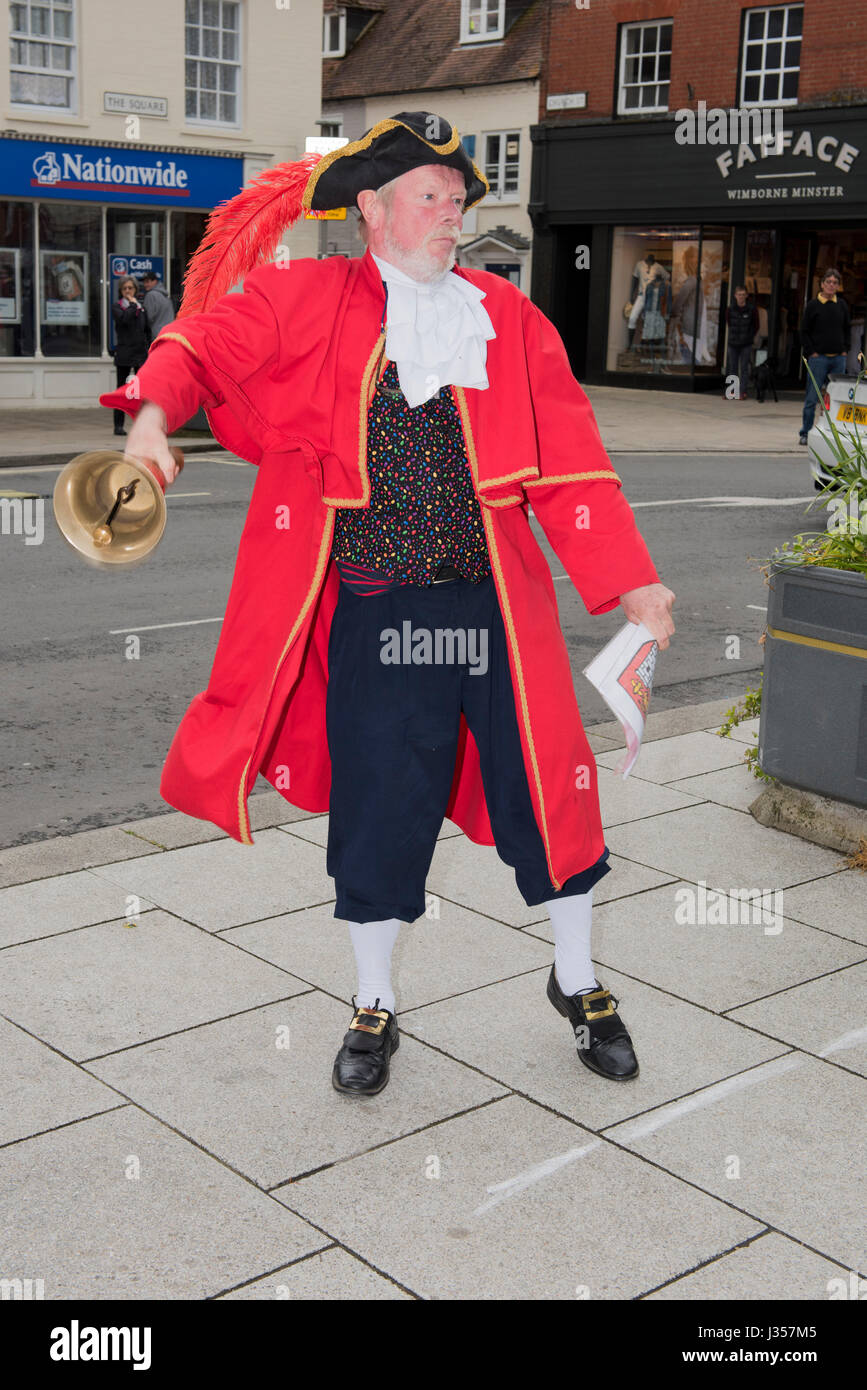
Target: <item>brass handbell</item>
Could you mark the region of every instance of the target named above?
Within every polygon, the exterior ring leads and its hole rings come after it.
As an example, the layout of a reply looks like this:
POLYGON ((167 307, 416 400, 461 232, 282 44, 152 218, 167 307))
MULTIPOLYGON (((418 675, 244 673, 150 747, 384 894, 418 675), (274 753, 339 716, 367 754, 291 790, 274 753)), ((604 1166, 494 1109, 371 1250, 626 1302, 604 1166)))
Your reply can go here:
MULTIPOLYGON (((166 524, 165 480, 162 472, 148 461, 133 458, 115 450, 85 452, 75 457, 63 468, 56 482, 53 497, 54 515, 60 530, 68 542, 91 562, 107 568, 119 565, 133 565, 146 558, 159 542, 166 524)), ((183 453, 173 446, 171 451, 180 471, 183 467, 183 453)))

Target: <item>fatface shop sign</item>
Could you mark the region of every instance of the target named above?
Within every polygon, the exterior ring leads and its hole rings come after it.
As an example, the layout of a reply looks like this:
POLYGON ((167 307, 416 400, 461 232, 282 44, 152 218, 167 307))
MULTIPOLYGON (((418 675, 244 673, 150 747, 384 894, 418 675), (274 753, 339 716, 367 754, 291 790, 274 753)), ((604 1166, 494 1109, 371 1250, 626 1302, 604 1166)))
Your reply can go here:
POLYGON ((845 200, 847 192, 847 179, 861 153, 858 146, 834 133, 820 131, 783 129, 773 138, 760 140, 756 145, 742 144, 733 149, 727 149, 716 156, 716 163, 723 179, 732 183, 725 189, 729 201, 758 200, 766 202, 809 202, 815 200, 845 200))
POLYGON ((808 110, 791 107, 750 114, 750 122, 732 119, 738 112, 708 110, 686 113, 693 120, 653 119, 631 122, 582 122, 535 128, 532 135, 542 154, 538 210, 530 209, 540 225, 604 222, 637 224, 663 216, 670 221, 718 220, 725 223, 769 215, 784 220, 867 219, 867 106, 808 110))

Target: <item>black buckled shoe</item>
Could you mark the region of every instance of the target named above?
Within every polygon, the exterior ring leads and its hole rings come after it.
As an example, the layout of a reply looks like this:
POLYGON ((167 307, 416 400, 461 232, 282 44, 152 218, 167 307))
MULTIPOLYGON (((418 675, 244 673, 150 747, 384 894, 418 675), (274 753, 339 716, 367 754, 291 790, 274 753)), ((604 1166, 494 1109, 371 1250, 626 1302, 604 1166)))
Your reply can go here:
POLYGON ((354 1015, 334 1063, 332 1082, 335 1089, 345 1094, 368 1096, 380 1093, 388 1083, 390 1059, 399 1046, 399 1032, 395 1013, 378 1009, 378 997, 373 1008, 357 1007, 353 996, 354 1015))
POLYGON ((567 996, 562 992, 556 979, 555 969, 553 965, 547 984, 548 998, 560 1014, 568 1018, 575 1034, 579 1059, 590 1069, 606 1078, 623 1081, 636 1077, 640 1073, 630 1036, 616 1011, 618 1000, 602 987, 590 993, 567 996))

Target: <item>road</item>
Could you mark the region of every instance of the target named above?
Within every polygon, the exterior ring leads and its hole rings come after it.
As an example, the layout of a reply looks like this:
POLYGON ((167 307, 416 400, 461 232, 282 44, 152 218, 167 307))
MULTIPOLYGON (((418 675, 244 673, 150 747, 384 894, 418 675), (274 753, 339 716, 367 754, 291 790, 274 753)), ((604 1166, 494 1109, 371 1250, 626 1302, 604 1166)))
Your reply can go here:
MULTIPOLYGON (((192 697, 207 684, 246 510, 256 477, 255 468, 222 454, 189 456, 182 479, 169 491, 167 532, 148 562, 126 572, 93 570, 62 541, 46 499, 42 544, 27 544, 24 535, 1 533, 4 621, 0 846, 19 844, 77 830, 123 822, 170 809, 158 794, 160 770, 174 731, 192 697), (138 656, 128 656, 130 635, 138 637, 138 656)), ((644 455, 612 456, 660 575, 676 595, 676 636, 658 661, 652 708, 659 710, 730 695, 733 703, 760 672, 767 589, 755 563, 798 530, 822 528, 819 507, 804 515, 811 492, 804 458, 745 455, 644 455)), ((621 609, 591 619, 534 518, 533 526, 551 566, 582 715, 589 725, 611 714, 580 672, 624 621, 621 609)), ((33 468, 0 474, 0 490, 31 491, 49 500, 58 469, 33 468)))

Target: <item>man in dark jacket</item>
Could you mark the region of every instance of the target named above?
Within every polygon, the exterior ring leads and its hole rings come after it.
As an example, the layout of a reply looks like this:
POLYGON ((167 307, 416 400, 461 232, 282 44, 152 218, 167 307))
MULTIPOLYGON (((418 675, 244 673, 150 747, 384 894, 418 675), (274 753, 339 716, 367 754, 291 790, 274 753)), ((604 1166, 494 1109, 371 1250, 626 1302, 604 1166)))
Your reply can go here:
POLYGON ((746 399, 746 386, 749 374, 750 351, 758 326, 758 316, 755 306, 748 304, 746 286, 738 286, 735 290, 735 302, 726 310, 726 320, 728 328, 728 340, 726 376, 736 378, 736 392, 733 399, 746 399))
POLYGON ((807 372, 807 385, 799 443, 806 446, 808 434, 813 425, 816 406, 830 374, 844 372, 851 334, 849 307, 839 295, 843 280, 838 270, 831 268, 825 272, 817 298, 808 302, 803 314, 800 331, 802 352, 807 358, 816 384, 807 372))
POLYGON ((151 340, 155 339, 160 330, 174 321, 175 315, 173 305, 162 280, 151 270, 143 273, 142 280, 145 291, 143 304, 151 340))

